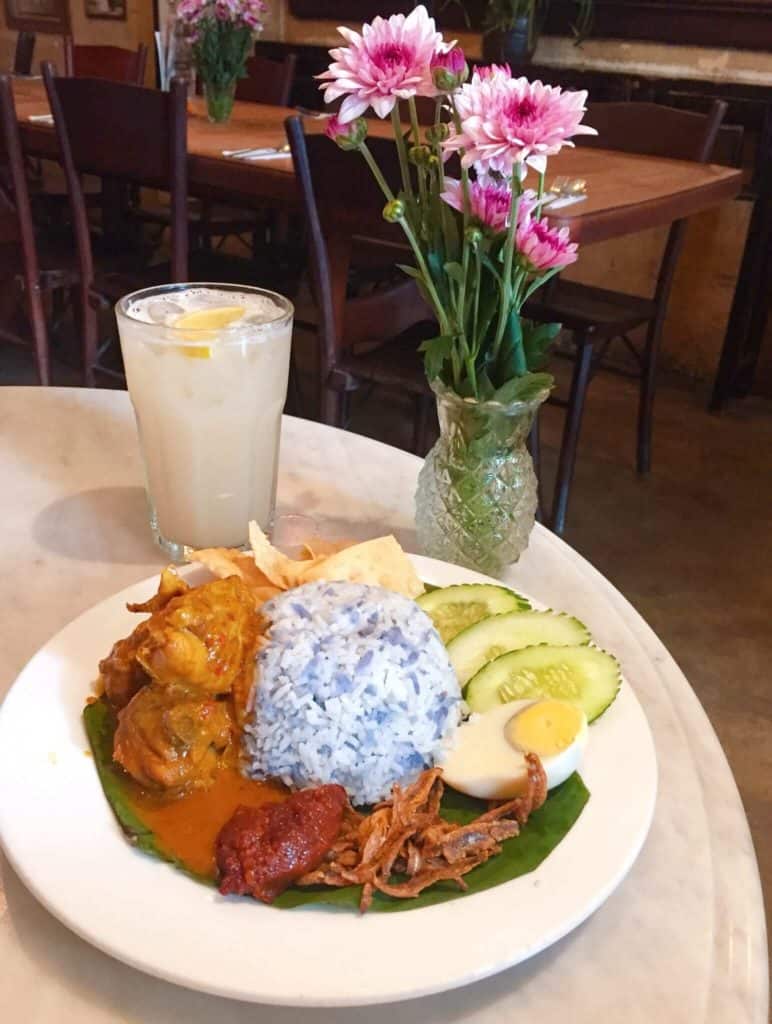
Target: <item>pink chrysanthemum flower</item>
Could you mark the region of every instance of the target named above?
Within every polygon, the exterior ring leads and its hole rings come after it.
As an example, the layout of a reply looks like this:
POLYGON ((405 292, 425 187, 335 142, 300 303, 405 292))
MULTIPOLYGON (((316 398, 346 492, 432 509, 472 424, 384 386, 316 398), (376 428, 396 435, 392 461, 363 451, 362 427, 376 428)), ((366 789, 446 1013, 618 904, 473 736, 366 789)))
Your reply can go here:
POLYGON ((460 118, 460 131, 453 130, 444 147, 447 154, 463 150, 462 164, 467 167, 474 165, 483 170, 499 172, 506 177, 511 177, 515 164, 527 164, 542 174, 546 169, 547 157, 558 153, 564 145, 572 145, 571 137, 580 134, 596 134, 595 130, 580 123, 585 112, 586 91, 564 92, 558 87, 546 86, 539 81, 531 83, 525 78, 506 78, 499 68, 499 72, 481 78, 477 70, 471 79, 456 95, 455 102, 460 118))
POLYGON ((518 227, 516 233, 516 247, 521 265, 531 273, 543 273, 552 269, 563 269, 577 260, 578 244, 570 242, 569 228, 556 229, 551 227, 546 219, 539 221, 532 218, 529 211, 525 217, 518 217, 518 227))
POLYGON ((506 79, 512 79, 512 74, 511 69, 509 64, 506 63, 502 64, 493 64, 481 66, 475 66, 473 70, 472 83, 476 82, 478 83, 499 77, 506 79))
MULTIPOLYGON (((488 228, 495 232, 505 232, 507 227, 511 205, 511 190, 506 183, 490 181, 469 181, 470 216, 483 227, 488 228)), ((463 183, 455 179, 445 178, 445 190, 440 197, 451 207, 463 213, 464 207, 463 183)))
MULTIPOLYGON (((470 217, 481 226, 498 233, 504 233, 508 227, 512 200, 511 188, 508 183, 490 178, 483 178, 469 182, 470 217)), ((440 197, 451 207, 463 213, 464 196, 462 183, 454 179, 445 178, 445 190, 440 197)), ((533 190, 526 190, 521 194, 518 204, 518 224, 521 225, 530 218, 539 198, 533 190)))
POLYGON ((431 63, 433 55, 444 46, 441 34, 436 31, 434 21, 423 6, 418 6, 406 17, 401 14, 392 16, 387 20, 377 16, 371 24, 363 25, 362 35, 342 26, 338 30, 350 45, 329 51, 333 61, 328 70, 318 77, 324 81, 324 97, 326 104, 345 96, 339 112, 340 121, 344 123, 360 117, 370 106, 379 117, 386 117, 398 101, 418 95, 435 95, 431 72, 431 63))

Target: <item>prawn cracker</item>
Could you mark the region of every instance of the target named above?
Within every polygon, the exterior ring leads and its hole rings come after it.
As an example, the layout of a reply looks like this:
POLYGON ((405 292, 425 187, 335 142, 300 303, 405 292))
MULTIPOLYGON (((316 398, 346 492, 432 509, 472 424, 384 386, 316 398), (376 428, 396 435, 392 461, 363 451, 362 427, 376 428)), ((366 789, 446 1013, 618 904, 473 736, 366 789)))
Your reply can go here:
POLYGON ((268 576, 259 569, 250 553, 235 549, 212 548, 193 551, 189 560, 202 565, 220 579, 235 575, 240 577, 258 597, 266 601, 280 591, 268 576))
POLYGON ((313 564, 308 564, 299 582, 310 582, 320 580, 358 582, 373 585, 378 585, 407 597, 414 598, 423 592, 424 588, 416 573, 410 560, 393 536, 386 536, 354 545, 313 564))
POLYGON ((351 540, 332 541, 319 537, 313 537, 303 543, 301 550, 302 556, 304 560, 315 559, 322 557, 326 558, 330 556, 355 545, 357 541, 351 540))

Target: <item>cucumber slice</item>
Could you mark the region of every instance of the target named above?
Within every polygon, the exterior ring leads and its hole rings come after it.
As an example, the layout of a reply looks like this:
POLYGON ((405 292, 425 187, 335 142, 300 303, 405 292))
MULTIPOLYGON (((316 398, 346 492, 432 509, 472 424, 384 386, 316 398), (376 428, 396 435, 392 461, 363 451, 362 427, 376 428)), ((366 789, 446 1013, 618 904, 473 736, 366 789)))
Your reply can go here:
POLYGON ((503 655, 491 662, 473 677, 465 691, 466 700, 472 712, 483 712, 499 704, 522 699, 548 697, 574 702, 583 709, 589 723, 599 717, 614 700, 618 692, 621 681, 619 664, 611 655, 597 648, 585 646, 569 646, 561 647, 541 645, 529 647, 503 655))
POLYGON ((526 599, 507 588, 488 584, 468 584, 451 586, 434 590, 419 596, 416 601, 432 619, 443 641, 447 643, 463 630, 489 616, 502 613, 530 610, 531 605, 526 599))
POLYGON ((464 630, 448 643, 448 653, 462 687, 487 664, 505 653, 540 644, 548 644, 556 647, 588 644, 591 639, 589 631, 579 620, 566 614, 547 611, 522 611, 489 616, 464 630))

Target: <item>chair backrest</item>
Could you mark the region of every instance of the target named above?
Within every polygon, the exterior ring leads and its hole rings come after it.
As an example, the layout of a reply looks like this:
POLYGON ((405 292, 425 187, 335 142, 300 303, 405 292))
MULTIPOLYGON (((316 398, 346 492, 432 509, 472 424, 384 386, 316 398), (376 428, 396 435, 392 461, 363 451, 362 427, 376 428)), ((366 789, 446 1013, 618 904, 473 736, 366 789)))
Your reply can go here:
POLYGON ((250 57, 247 62, 247 77, 239 80, 236 89, 236 99, 241 100, 278 106, 289 106, 291 94, 294 84, 297 58, 295 53, 289 53, 280 61, 257 55, 250 57))
MULTIPOLYGON (((56 77, 53 65, 48 61, 42 68, 66 177, 79 249, 91 248, 80 177, 84 173, 170 192, 171 220, 172 281, 187 280, 188 244, 187 221, 187 82, 174 78, 169 92, 89 78, 56 77)), ((88 269, 93 278, 93 268, 89 254, 88 269)))
MULTIPOLYGON (((347 281, 353 243, 356 237, 373 238, 389 242, 404 242, 400 229, 383 221, 382 213, 386 200, 363 158, 357 153, 343 151, 322 133, 306 134, 301 116, 293 116, 284 121, 306 215, 312 285, 320 311, 320 332, 323 380, 340 353, 347 281)), ((392 191, 396 193, 400 186, 399 160, 393 140, 370 137, 368 146, 392 191)), ((381 330, 386 338, 395 332, 388 330, 389 325, 373 324, 371 334, 376 337, 381 330)))
MULTIPOLYGON (((576 143, 631 153, 705 163, 710 160, 727 110, 726 102, 715 100, 707 114, 647 103, 605 103, 589 104, 585 121, 599 132, 597 136, 581 136, 576 143)), ((686 220, 675 221, 671 227, 658 273, 655 296, 659 316, 664 317, 677 263, 685 238, 686 220)))
POLYGON ((651 103, 633 102, 589 103, 584 122, 599 131, 597 136, 579 136, 577 144, 616 150, 629 153, 701 162, 708 162, 727 108, 723 101, 715 101, 707 115, 651 103))
POLYGON ((144 83, 147 54, 146 44, 140 44, 136 50, 108 45, 87 45, 75 44, 70 36, 64 38, 64 62, 65 74, 69 77, 80 77, 99 78, 116 82, 139 85, 144 83))
POLYGON ((22 31, 18 33, 14 57, 13 73, 17 75, 30 75, 32 68, 33 57, 36 41, 36 35, 32 32, 22 31))

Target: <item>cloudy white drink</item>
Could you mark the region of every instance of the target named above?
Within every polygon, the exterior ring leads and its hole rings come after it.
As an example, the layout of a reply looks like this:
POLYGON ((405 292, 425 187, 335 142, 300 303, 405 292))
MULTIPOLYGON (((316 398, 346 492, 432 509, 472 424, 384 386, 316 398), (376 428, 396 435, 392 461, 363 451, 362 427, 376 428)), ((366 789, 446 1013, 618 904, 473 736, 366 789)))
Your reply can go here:
POLYGON ((274 509, 281 416, 286 397, 293 314, 291 303, 273 292, 228 285, 190 285, 148 289, 123 298, 117 308, 121 345, 129 391, 134 406, 147 478, 147 485, 159 541, 175 555, 183 547, 238 546, 246 541, 246 523, 255 518, 265 530, 270 526, 274 509))

